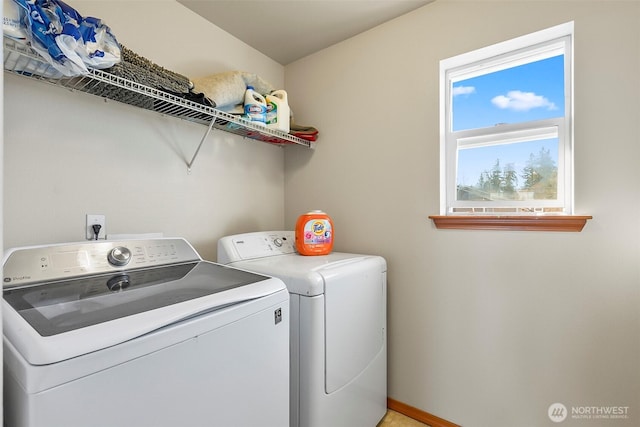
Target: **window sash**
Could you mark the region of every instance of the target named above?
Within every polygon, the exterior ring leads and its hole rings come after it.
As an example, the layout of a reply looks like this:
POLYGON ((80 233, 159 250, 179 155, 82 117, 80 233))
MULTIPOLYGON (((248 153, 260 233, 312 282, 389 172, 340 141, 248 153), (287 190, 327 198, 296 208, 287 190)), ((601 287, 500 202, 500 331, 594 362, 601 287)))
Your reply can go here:
MULTIPOLYGON (((491 211, 483 213, 495 213, 490 209, 511 208, 519 207, 518 213, 527 213, 538 208, 553 208, 553 212, 558 212, 558 207, 565 214, 568 199, 566 171, 568 163, 565 157, 568 151, 565 147, 567 137, 564 118, 557 118, 534 122, 500 126, 502 132, 497 132, 493 129, 467 130, 454 133, 452 137, 455 143, 447 145, 447 157, 453 159, 452 165, 447 170, 447 183, 446 210, 447 214, 460 213, 460 209, 467 208, 476 209, 487 208, 491 211), (457 200, 458 151, 471 148, 526 142, 550 138, 558 138, 557 183, 557 199, 521 200, 501 200, 481 201, 457 200)), ((471 212, 477 214, 481 212, 471 212)))
POLYGON ((448 79, 452 85, 458 82, 483 75, 492 73, 557 56, 564 54, 566 47, 570 40, 569 36, 539 44, 537 46, 524 48, 517 51, 482 60, 470 65, 467 65, 448 70, 448 79))

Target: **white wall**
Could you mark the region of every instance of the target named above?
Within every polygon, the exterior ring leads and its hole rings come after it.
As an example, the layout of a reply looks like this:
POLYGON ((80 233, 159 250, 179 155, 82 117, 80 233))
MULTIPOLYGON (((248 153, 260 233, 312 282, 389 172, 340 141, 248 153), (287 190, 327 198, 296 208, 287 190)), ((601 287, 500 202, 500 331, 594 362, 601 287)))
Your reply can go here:
MULTIPOLYGON (((3 190, 2 192, 3 169, 3 161, 2 163, 4 142, 3 133, 3 112, 4 102, 0 106, 0 206, 2 206, 3 190)), ((0 213, 0 252, 4 257, 2 233, 3 215, 1 210, 0 213)), ((3 99, 4 73, 0 77, 0 99, 3 99)), ((0 419, 3 419, 3 405, 0 403, 0 419)), ((2 329, 2 315, 1 304, 0 307, 0 329, 2 329)), ((0 401, 3 401, 3 387, 0 387, 0 401)), ((0 349, 0 362, 3 362, 3 349, 0 349)), ((3 372, 0 372, 0 383, 3 383, 3 372)), ((0 5, 0 12, 3 12, 3 5, 0 5)), ((3 46, 0 46, 0 52, 3 52, 3 46)), ((2 288, 0 288, 0 298, 2 295, 2 288)), ((0 267, 0 272, 2 271, 2 267, 0 267)), ((0 277, 4 277, 2 273, 0 277)))
MULTIPOLYGON (((299 214, 309 209, 325 209, 335 222, 336 250, 380 254, 387 258, 389 269, 389 397, 465 426, 500 427, 552 425, 546 409, 555 401, 572 406, 629 406, 629 419, 607 422, 606 426, 636 426, 640 424, 640 196, 640 127, 640 2, 608 1, 439 1, 286 67, 286 89, 296 97, 291 102, 299 122, 320 128, 320 136, 315 153, 295 149, 285 152, 285 225, 292 229, 299 214), (575 21, 575 109, 576 213, 595 216, 581 233, 436 230, 428 217, 439 212, 438 60, 571 20, 575 21)), ((594 421, 567 419, 562 426, 605 425, 594 421)))
MULTIPOLYGON (((195 245, 203 257, 215 260, 217 239, 223 235, 260 229, 282 229, 284 214, 284 149, 214 130, 203 146, 190 175, 186 167, 205 131, 206 127, 80 93, 73 92, 8 74, 5 80, 4 247, 84 240, 85 214, 106 214, 107 234, 162 232, 166 236, 184 236, 195 245)), ((164 67, 190 77, 201 76, 229 70, 241 70, 257 73, 277 87, 284 85, 284 68, 172 0, 152 1, 73 1, 67 2, 83 15, 100 17, 110 26, 120 43, 164 67)))

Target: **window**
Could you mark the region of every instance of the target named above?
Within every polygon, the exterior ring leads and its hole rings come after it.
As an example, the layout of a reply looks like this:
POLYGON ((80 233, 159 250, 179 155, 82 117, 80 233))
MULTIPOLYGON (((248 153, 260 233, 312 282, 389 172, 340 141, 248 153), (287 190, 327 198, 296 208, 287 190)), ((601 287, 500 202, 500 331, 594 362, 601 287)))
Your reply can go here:
POLYGON ((441 215, 522 215, 573 214, 572 97, 572 46, 573 22, 440 61, 441 100, 441 215))

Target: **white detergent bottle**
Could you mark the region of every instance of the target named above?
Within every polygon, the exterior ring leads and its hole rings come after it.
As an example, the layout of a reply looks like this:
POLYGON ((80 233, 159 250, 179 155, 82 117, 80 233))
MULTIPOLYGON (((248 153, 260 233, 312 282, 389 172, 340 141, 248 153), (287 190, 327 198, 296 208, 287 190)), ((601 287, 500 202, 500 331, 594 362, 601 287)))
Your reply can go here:
POLYGON ((290 109, 288 104, 287 93, 283 90, 276 90, 266 96, 267 107, 266 120, 267 126, 270 128, 279 130, 288 133, 290 130, 290 109))
POLYGON ((245 117, 254 124, 266 126, 266 116, 267 106, 266 99, 260 93, 256 92, 252 86, 247 86, 247 89, 245 93, 244 104, 245 117))

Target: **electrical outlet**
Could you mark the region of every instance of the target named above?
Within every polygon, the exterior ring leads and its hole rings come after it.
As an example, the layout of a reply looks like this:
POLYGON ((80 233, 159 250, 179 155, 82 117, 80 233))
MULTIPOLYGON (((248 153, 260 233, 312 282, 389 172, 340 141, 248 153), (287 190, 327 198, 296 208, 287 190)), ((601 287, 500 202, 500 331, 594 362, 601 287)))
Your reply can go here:
POLYGON ((94 232, 93 225, 99 224, 101 226, 98 235, 98 240, 106 240, 106 219, 105 215, 86 214, 86 240, 97 240, 94 232))

